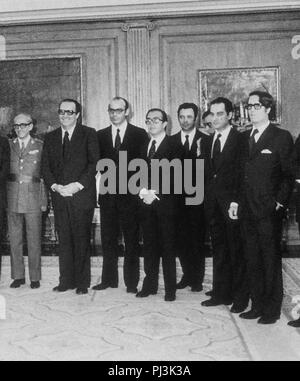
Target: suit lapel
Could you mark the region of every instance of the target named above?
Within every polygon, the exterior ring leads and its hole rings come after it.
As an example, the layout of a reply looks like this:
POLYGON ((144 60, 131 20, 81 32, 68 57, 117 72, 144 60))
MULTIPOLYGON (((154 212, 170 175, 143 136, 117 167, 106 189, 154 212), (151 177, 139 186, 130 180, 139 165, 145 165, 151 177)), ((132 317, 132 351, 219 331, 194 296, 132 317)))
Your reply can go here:
POLYGON ((166 135, 160 144, 154 155, 154 159, 157 159, 164 158, 164 154, 166 150, 167 144, 168 139, 166 135))
POLYGON ((263 133, 260 137, 256 143, 253 148, 253 152, 252 153, 251 158, 256 157, 261 151, 264 147, 267 141, 268 142, 273 133, 273 130, 272 125, 268 124, 270 125, 265 129, 263 133))

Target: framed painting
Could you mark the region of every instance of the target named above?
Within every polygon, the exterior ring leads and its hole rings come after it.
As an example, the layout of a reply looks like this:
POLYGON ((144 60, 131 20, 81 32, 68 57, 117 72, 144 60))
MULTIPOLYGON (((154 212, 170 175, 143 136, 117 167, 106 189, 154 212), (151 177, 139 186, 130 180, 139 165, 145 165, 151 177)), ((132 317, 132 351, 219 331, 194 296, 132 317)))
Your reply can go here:
POLYGON ((16 113, 23 112, 31 114, 35 122, 35 134, 41 137, 48 131, 57 127, 59 123, 57 113, 58 103, 65 98, 72 98, 80 102, 82 101, 81 84, 81 56, 72 56, 70 57, 60 57, 25 59, 5 60, 0 61, 0 135, 9 136, 12 132, 12 121, 16 113))
POLYGON ((199 86, 200 108, 202 113, 207 110, 211 101, 220 96, 228 98, 234 104, 234 112, 233 121, 238 124, 242 121, 248 121, 248 114, 246 108, 247 99, 250 92, 256 90, 268 91, 273 97, 275 101, 274 107, 270 113, 270 119, 276 123, 280 123, 281 118, 280 111, 280 72, 279 67, 260 67, 255 68, 241 68, 221 69, 199 70, 199 86))

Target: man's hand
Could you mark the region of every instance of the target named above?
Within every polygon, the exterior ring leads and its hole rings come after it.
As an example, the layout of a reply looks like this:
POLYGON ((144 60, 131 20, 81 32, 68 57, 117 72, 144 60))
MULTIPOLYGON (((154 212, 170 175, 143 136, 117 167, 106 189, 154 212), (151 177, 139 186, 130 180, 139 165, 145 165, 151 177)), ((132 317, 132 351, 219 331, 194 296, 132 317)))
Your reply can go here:
POLYGON ((155 195, 156 191, 154 190, 148 190, 144 188, 139 192, 139 196, 143 201, 143 202, 149 205, 153 203, 152 202, 156 199, 159 200, 159 198, 155 195))
POLYGON ((283 208, 283 205, 276 201, 276 211, 277 211, 281 208, 283 208))
POLYGON ((80 191, 80 188, 78 184, 74 182, 67 185, 63 186, 62 187, 60 191, 60 194, 65 197, 68 196, 72 196, 79 191, 80 191))
POLYGON ((234 220, 237 220, 238 218, 238 204, 233 202, 230 205, 230 207, 228 211, 229 217, 234 220))

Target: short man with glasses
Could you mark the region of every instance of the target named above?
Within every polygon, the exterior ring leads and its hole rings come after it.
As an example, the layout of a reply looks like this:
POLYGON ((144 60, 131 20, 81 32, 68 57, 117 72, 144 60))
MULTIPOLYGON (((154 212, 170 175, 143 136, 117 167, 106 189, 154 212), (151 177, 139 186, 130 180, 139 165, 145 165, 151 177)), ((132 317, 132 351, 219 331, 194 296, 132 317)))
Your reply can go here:
POLYGON ((31 283, 31 288, 39 288, 41 277, 41 235, 42 211, 45 211, 47 206, 47 198, 40 170, 43 146, 43 142, 30 136, 30 132, 33 128, 33 123, 32 118, 29 114, 21 113, 14 118, 14 128, 17 138, 10 140, 10 171, 7 184, 7 210, 11 257, 11 276, 14 280, 9 287, 14 288, 18 288, 25 283, 25 271, 23 255, 23 225, 25 221, 28 253, 29 275, 31 283))
POLYGON ((151 184, 152 173, 154 166, 152 160, 166 160, 169 162, 180 156, 181 148, 174 140, 167 136, 165 131, 168 119, 166 114, 162 109, 154 108, 148 111, 146 115, 146 124, 151 139, 141 148, 141 156, 148 165, 148 182, 147 187, 141 189, 139 194, 141 207, 140 214, 144 243, 143 251, 144 255, 144 263, 145 277, 142 288, 136 295, 141 298, 156 294, 158 289, 158 285, 160 256, 162 259, 162 266, 165 288, 165 301, 174 301, 176 298, 176 269, 175 238, 176 234, 175 227, 175 222, 178 211, 178 197, 174 193, 174 180, 170 179, 170 192, 167 194, 162 191, 162 185, 163 177, 168 174, 162 173, 160 179, 158 189, 153 189, 154 184, 151 184))
POLYGON ((214 132, 212 124, 212 116, 210 112, 210 110, 206 110, 202 115, 202 124, 200 128, 200 131, 208 135, 212 135, 214 132))
POLYGON ((291 134, 270 122, 269 116, 274 103, 273 97, 269 93, 262 91, 253 91, 249 96, 247 109, 248 108, 250 119, 253 125, 252 129, 243 133, 244 143, 242 163, 243 169, 242 185, 238 203, 233 203, 230 208, 229 213, 231 217, 240 216, 242 222, 243 232, 245 239, 245 252, 252 305, 250 310, 241 314, 240 317, 246 319, 258 319, 258 323, 265 324, 275 323, 280 317, 283 293, 281 255, 280 248, 280 243, 282 227, 282 219, 289 200, 293 185, 293 178, 291 162, 291 156, 293 149, 293 140, 291 134))
MULTIPOLYGON (((198 292, 202 291, 205 268, 205 254, 204 250, 205 228, 204 208, 202 203, 198 205, 186 205, 185 200, 187 195, 183 193, 180 199, 180 206, 177 224, 178 253, 183 273, 182 279, 177 283, 177 289, 181 289, 190 286, 192 292, 198 292)), ((204 159, 204 152, 208 136, 197 130, 196 125, 198 114, 198 107, 193 103, 183 103, 178 108, 177 113, 181 131, 171 137, 171 140, 176 144, 180 145, 182 149, 182 159, 189 159, 193 161, 193 181, 195 184, 196 159, 204 159)))
POLYGON ((96 167, 99 157, 99 151, 96 132, 93 128, 87 127, 81 124, 81 105, 74 99, 64 99, 59 105, 58 111, 60 127, 46 135, 44 146, 42 166, 43 176, 47 185, 50 189, 54 210, 55 222, 58 233, 59 243, 59 270, 60 274, 58 286, 54 287, 53 291, 62 292, 76 288, 76 294, 87 294, 90 286, 90 238, 93 215, 96 204, 96 184, 95 179, 96 167))
MULTIPOLYGON (((101 235, 103 254, 103 262, 101 282, 93 287, 94 290, 104 290, 110 287, 114 288, 118 287, 119 282, 118 277, 118 257, 119 251, 118 244, 119 228, 120 226, 124 236, 125 247, 123 273, 126 288, 128 293, 136 293, 139 280, 139 245, 138 202, 136 195, 130 194, 129 189, 123 190, 119 189, 118 175, 119 161, 119 153, 127 154, 127 162, 122 164, 127 168, 128 163, 132 160, 140 157, 140 151, 141 147, 148 139, 146 131, 128 122, 129 112, 129 104, 127 100, 121 97, 114 97, 108 107, 108 112, 111 123, 111 125, 97 132, 100 152, 100 159, 110 159, 115 163, 117 176, 116 181, 116 192, 111 192, 104 194, 100 191, 99 197, 101 228, 101 235)), ((133 174, 129 171, 127 171, 127 180, 133 174)))
POLYGON ((241 173, 239 164, 241 155, 241 142, 242 135, 232 127, 231 122, 233 107, 231 101, 223 97, 219 97, 210 102, 210 112, 212 116, 212 123, 215 133, 210 138, 205 165, 205 197, 204 202, 207 221, 209 226, 212 245, 213 265, 213 287, 210 293, 211 299, 203 301, 202 305, 207 307, 232 304, 230 311, 234 313, 239 313, 245 310, 248 304, 248 292, 245 274, 245 264, 240 233, 240 223, 238 219, 230 219, 228 213, 229 206, 232 201, 237 200, 241 173))

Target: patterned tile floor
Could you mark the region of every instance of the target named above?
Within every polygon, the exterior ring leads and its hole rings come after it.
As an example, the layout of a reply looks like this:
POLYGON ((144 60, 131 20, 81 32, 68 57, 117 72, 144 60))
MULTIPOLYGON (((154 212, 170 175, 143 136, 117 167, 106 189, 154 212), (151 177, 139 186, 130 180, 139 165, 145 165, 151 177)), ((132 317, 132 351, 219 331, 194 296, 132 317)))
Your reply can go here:
MULTIPOLYGON (((10 268, 7 256, 3 261, 2 276, 0 284, 0 319, 6 313, 6 319, 0 320, 0 360, 99 360, 116 361, 121 360, 212 361, 216 360, 233 361, 271 360, 277 361, 300 360, 300 331, 287 326, 291 309, 291 296, 300 293, 300 259, 284 259, 284 270, 285 294, 282 318, 275 324, 270 326, 257 325, 256 321, 246 321, 229 312, 229 308, 225 306, 206 308, 199 303, 207 298, 203 293, 193 293, 188 289, 178 290, 176 302, 165 302, 162 283, 157 295, 138 300, 134 295, 126 293, 122 282, 119 288, 96 292, 90 290, 88 295, 78 296, 73 290, 59 294, 52 292, 53 286, 57 285, 58 270, 56 257, 43 257, 43 279, 41 289, 31 290, 28 283, 19 289, 10 289, 10 268), (3 308, 3 299, 6 303, 6 311, 3 308)), ((92 285, 98 281, 101 264, 101 258, 92 258, 92 285)), ((207 259, 205 283, 205 292, 211 287, 211 259, 207 259)), ((121 280, 122 259, 119 268, 121 280)), ((180 277, 180 268, 178 263, 178 280, 180 277)))

